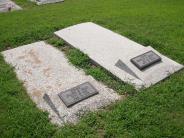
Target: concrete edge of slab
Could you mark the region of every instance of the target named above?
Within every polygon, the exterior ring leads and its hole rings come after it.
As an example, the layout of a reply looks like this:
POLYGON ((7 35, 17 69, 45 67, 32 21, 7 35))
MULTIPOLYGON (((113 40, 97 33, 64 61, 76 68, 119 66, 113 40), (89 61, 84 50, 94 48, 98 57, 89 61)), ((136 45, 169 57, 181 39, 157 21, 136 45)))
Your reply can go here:
POLYGON ((48 0, 49 1, 40 2, 36 1, 36 4, 39 5, 52 4, 57 3, 64 2, 64 0, 56 0, 52 1, 48 0))

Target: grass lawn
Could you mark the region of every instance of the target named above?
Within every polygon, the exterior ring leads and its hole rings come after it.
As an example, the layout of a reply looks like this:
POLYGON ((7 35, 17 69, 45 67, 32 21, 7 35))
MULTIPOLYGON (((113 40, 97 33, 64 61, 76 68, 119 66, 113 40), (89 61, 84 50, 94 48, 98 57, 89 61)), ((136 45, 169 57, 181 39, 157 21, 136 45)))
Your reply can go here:
POLYGON ((150 45, 163 54, 184 65, 184 0, 103 0, 67 0, 63 3, 53 4, 38 6, 26 0, 14 0, 25 10, 8 13, 0 13, 0 51, 41 40, 46 40, 60 49, 64 51, 70 62, 79 68, 82 68, 88 74, 112 88, 121 94, 129 95, 124 101, 120 101, 98 112, 86 114, 77 125, 68 125, 62 128, 52 125, 49 121, 48 114, 36 108, 36 105, 31 101, 24 88, 21 82, 18 81, 12 67, 6 64, 1 55, 0 58, 0 137, 4 138, 9 137, 45 137, 114 137, 131 137, 176 138, 184 137, 184 70, 172 75, 167 79, 147 89, 138 92, 132 87, 122 82, 100 67, 92 65, 88 57, 77 50, 64 45, 62 41, 53 36, 54 31, 79 23, 91 21, 110 29, 131 39, 146 46, 150 45))

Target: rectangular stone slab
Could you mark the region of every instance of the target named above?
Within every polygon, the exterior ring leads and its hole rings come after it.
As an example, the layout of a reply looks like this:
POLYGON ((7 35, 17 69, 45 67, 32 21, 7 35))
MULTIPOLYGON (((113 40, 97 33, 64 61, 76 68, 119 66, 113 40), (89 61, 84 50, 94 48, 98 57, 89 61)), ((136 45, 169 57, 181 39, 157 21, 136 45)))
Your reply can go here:
POLYGON ((70 107, 77 103, 86 99, 99 93, 98 92, 89 82, 88 82, 86 82, 70 89, 65 91, 58 94, 61 99, 67 107, 70 107))
POLYGON ((80 50, 84 53, 88 55, 93 61, 107 70, 119 78, 123 81, 133 85, 137 89, 148 87, 164 79, 173 73, 183 68, 183 66, 168 58, 158 52, 151 47, 145 47, 125 37, 120 35, 100 26, 90 22, 86 22, 88 23, 83 23, 66 28, 55 32, 56 35, 61 38, 69 44, 74 47, 80 50), (150 50, 154 51, 157 55, 161 57, 162 61, 157 63, 152 66, 150 66, 143 70, 141 70, 134 65, 130 60, 135 57, 143 54, 150 51, 150 50))
POLYGON ((40 5, 53 3, 64 2, 64 0, 32 0, 30 1, 36 2, 37 5, 40 5))
POLYGON ((41 41, 16 48, 2 52, 6 62, 13 66, 17 75, 18 79, 22 81, 28 93, 31 98, 37 105, 41 109, 49 112, 49 116, 52 122, 59 125, 62 125, 67 122, 76 123, 79 119, 77 115, 87 111, 94 111, 100 108, 110 104, 121 98, 120 96, 111 89, 104 85, 96 81, 93 77, 86 75, 83 71, 76 68, 69 63, 62 52, 48 44, 42 41, 41 41), (81 84, 86 83, 84 82, 89 82, 98 92, 99 94, 93 96, 76 104, 69 108, 65 105, 59 97, 58 94, 81 84))
POLYGON ((161 57, 156 54, 152 51, 149 51, 145 53, 131 59, 131 62, 141 70, 142 70, 150 66, 155 64, 156 63, 161 61, 161 57))
POLYGON ((21 10, 22 8, 13 2, 9 0, 0 0, 0 12, 7 12, 8 10, 8 5, 11 5, 12 7, 11 11, 12 9, 12 11, 17 10, 21 10))

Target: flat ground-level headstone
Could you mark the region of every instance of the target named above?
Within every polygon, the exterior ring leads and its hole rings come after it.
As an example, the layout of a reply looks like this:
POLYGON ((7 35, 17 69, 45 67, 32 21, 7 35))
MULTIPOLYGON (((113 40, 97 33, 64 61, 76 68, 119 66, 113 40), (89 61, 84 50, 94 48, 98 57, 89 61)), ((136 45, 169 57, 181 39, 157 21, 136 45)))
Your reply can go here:
POLYGON ((0 0, 0 12, 4 12, 18 10, 23 9, 21 7, 17 5, 13 2, 9 0, 0 0))
POLYGON ((22 80, 25 87, 32 100, 36 103, 38 107, 49 112, 49 115, 53 123, 61 124, 61 125, 65 122, 75 123, 78 119, 77 115, 85 112, 89 110, 92 111, 109 104, 121 98, 120 96, 111 89, 108 88, 95 80, 90 76, 88 76, 82 71, 69 64, 63 53, 50 45, 42 41, 38 42, 13 49, 2 52, 6 62, 10 64, 15 67, 15 71, 19 79, 22 80), (59 98, 63 96, 64 102, 59 98), (70 95, 65 94, 68 90, 70 95), (69 107, 66 106, 69 105, 69 107))
POLYGON ((64 2, 64 0, 32 0, 30 1, 36 2, 37 5, 47 4, 52 3, 64 2))
POLYGON ((98 90, 93 87, 93 85, 92 85, 88 82, 86 82, 70 89, 65 91, 58 94, 61 99, 67 107, 69 107, 75 104, 92 96, 98 94, 98 90))
POLYGON ((120 35, 102 27, 93 23, 87 22, 89 23, 84 23, 72 26, 55 32, 56 35, 61 38, 72 46, 80 50, 86 54, 95 62, 103 67, 122 80, 128 83, 132 84, 138 89, 143 87, 147 87, 160 81, 167 77, 171 74, 183 68, 183 66, 168 58, 164 56, 155 50, 151 47, 145 47, 120 35))

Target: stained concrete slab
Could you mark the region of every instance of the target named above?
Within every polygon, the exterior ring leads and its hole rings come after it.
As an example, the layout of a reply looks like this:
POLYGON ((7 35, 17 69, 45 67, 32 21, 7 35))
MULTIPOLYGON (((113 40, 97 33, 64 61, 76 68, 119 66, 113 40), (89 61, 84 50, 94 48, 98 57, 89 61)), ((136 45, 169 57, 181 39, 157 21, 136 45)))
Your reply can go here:
POLYGON ((21 10, 22 8, 21 7, 17 5, 13 2, 9 0, 0 0, 0 12, 8 12, 9 10, 8 11, 9 6, 11 9, 11 11, 17 10, 21 10))
POLYGON ((39 108, 49 112, 49 116, 52 122, 62 126, 65 122, 75 123, 79 120, 78 115, 83 113, 87 111, 94 111, 115 101, 121 98, 118 94, 101 83, 96 81, 93 77, 86 75, 83 71, 78 69, 71 65, 65 57, 63 53, 50 45, 45 43, 46 42, 41 41, 9 50, 2 52, 6 62, 12 65, 15 69, 17 76, 23 83, 28 93, 32 100, 36 103, 39 108), (59 97, 58 94, 81 84, 87 82, 91 84, 97 89, 99 94, 93 96, 76 104, 69 108, 66 107, 66 106, 59 97))
POLYGON ((119 78, 123 81, 128 83, 134 85, 137 89, 150 86, 162 80, 167 77, 171 74, 183 68, 183 65, 181 65, 161 54, 155 50, 151 47, 145 47, 125 37, 120 35, 100 26, 90 22, 86 22, 88 23, 83 23, 66 28, 55 32, 56 35, 61 38, 69 44, 75 48, 79 49, 86 54, 95 62, 103 67, 119 78), (135 57, 150 51, 151 50, 158 54, 162 58, 162 62, 160 62, 142 71, 135 66, 130 60, 135 57))
POLYGON ((37 5, 40 5, 52 3, 64 2, 64 0, 32 0, 30 1, 36 2, 37 5))

